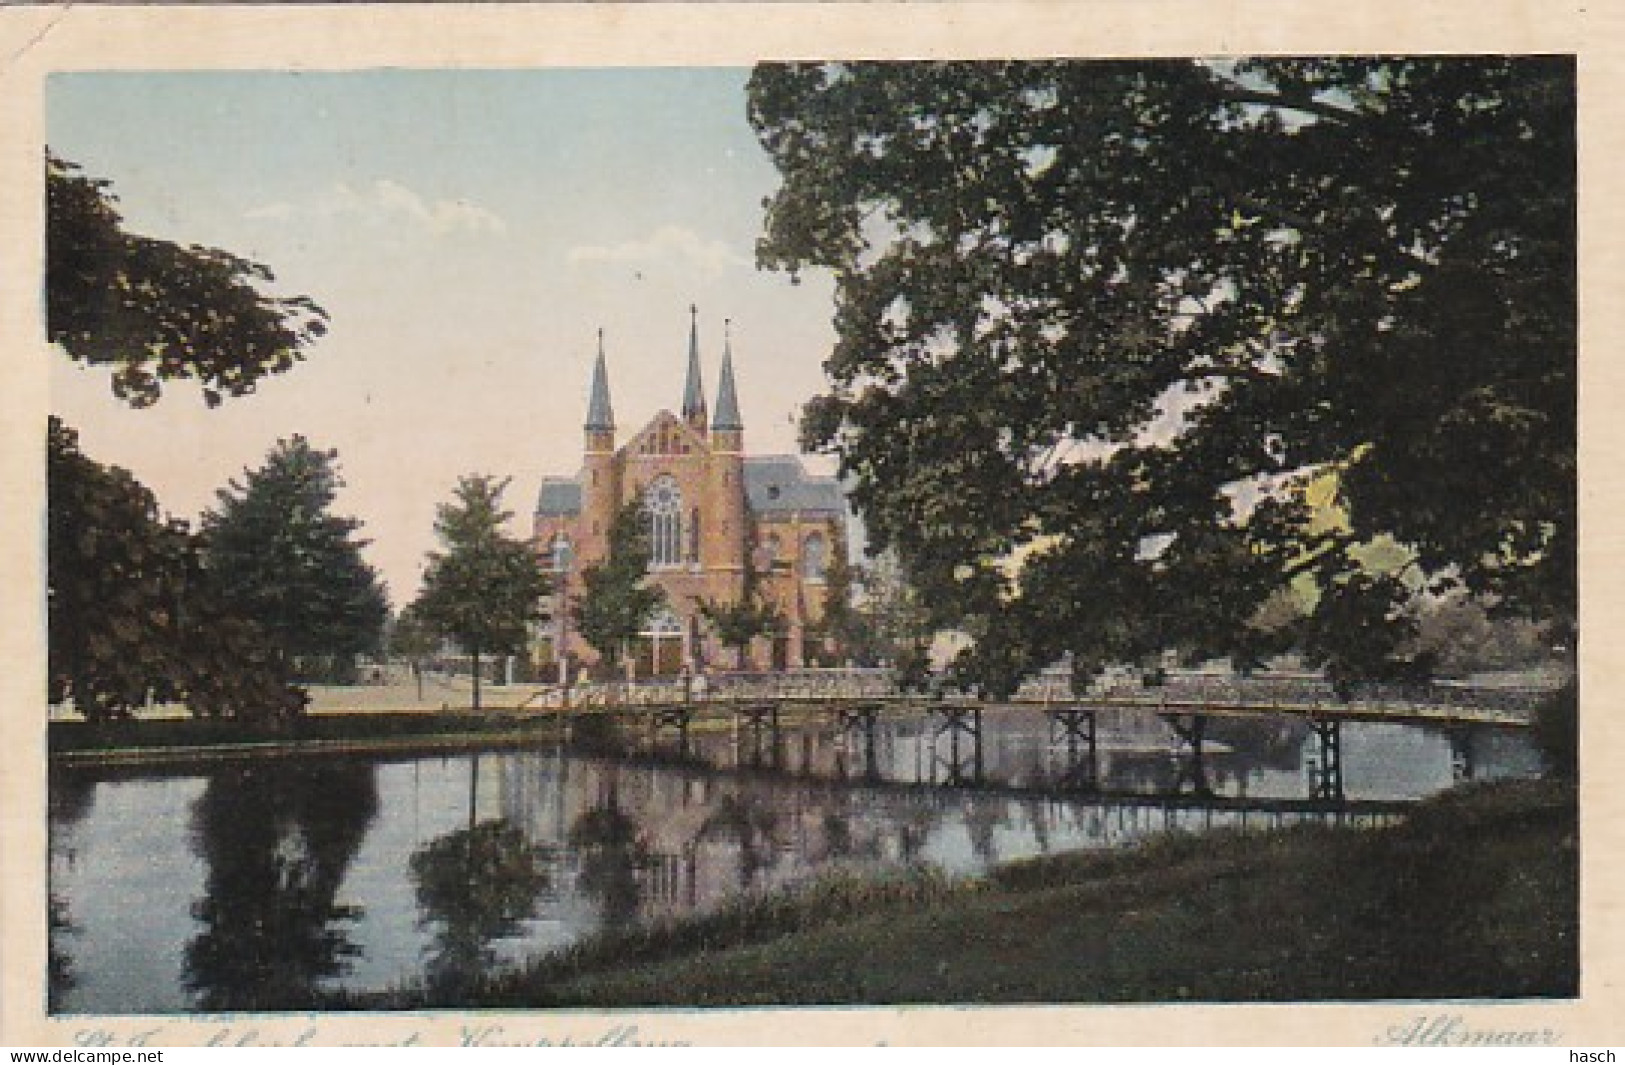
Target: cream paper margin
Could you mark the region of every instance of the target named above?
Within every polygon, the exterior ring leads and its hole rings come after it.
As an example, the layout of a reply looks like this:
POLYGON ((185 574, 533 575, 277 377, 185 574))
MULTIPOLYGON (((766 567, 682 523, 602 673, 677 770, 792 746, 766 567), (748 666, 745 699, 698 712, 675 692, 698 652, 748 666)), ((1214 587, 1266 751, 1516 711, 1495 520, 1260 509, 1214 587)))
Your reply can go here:
POLYGON ((1625 480, 1616 411, 1625 395, 1620 360, 1624 193, 1615 177, 1625 165, 1624 11, 1591 4, 1498 0, 1309 0, 1053 0, 1008 3, 646 4, 49 7, 0 9, 0 482, 0 1045, 83 1046, 99 1030, 120 1043, 155 1031, 153 1046, 233 1042, 390 1043, 415 1037, 429 1045, 457 1046, 469 1029, 485 1029, 502 1043, 551 1045, 614 1038, 707 1045, 914 1046, 1380 1045, 1390 1030, 1433 1017, 1475 1030, 1544 1030, 1563 1046, 1625 1044, 1621 966, 1625 954, 1619 876, 1625 791, 1609 783, 1625 770, 1612 640, 1622 621, 1621 526, 1614 521, 1625 480), (1583 752, 1583 991, 1579 1001, 1545 1003, 1411 1002, 1347 1005, 804 1009, 730 1012, 291 1015, 50 1019, 44 1016, 45 920, 43 449, 47 359, 40 318, 43 84, 50 71, 130 69, 348 69, 385 66, 510 68, 549 65, 748 65, 759 58, 1125 56, 1339 52, 1572 53, 1579 55, 1581 234, 1581 512, 1583 752))

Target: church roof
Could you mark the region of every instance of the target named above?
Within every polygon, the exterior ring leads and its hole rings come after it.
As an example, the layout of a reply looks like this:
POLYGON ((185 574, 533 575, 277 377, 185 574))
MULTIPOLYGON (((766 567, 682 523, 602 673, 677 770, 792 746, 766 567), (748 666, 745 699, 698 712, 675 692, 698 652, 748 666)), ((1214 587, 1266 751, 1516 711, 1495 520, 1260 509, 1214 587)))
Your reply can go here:
MULTIPOLYGON (((746 458, 743 468, 747 505, 751 511, 760 514, 779 514, 796 512, 845 515, 846 504, 838 483, 834 478, 808 475, 799 458, 791 455, 746 458)), ((545 477, 542 481, 536 508, 537 516, 573 516, 581 513, 582 489, 579 477, 545 477)))
POLYGON ((800 460, 792 454, 747 458, 744 463, 744 477, 748 508, 757 513, 779 513, 796 511, 845 514, 845 500, 835 479, 808 475, 800 460))
POLYGON ((542 482, 537 504, 536 514, 542 516, 572 516, 578 514, 581 508, 581 486, 578 478, 545 477, 542 482))

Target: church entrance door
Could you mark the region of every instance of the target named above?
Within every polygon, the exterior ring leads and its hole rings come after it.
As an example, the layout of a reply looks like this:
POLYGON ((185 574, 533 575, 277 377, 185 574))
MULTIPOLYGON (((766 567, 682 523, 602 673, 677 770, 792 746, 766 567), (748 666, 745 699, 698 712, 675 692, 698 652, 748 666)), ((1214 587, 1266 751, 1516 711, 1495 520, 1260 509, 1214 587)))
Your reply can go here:
POLYGON ((639 676, 672 676, 680 673, 683 665, 683 633, 681 623, 669 609, 665 609, 655 616, 636 642, 637 670, 639 676))

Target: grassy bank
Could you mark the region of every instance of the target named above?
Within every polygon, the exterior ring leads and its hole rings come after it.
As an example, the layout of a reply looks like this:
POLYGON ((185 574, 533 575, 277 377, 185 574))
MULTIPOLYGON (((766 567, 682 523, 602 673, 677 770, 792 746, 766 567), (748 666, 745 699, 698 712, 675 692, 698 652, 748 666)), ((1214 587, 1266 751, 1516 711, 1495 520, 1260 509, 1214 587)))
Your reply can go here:
MULTIPOLYGON (((645 736, 646 719, 638 709, 621 716, 579 711, 492 709, 480 710, 333 710, 306 714, 288 723, 164 716, 95 723, 79 720, 58 720, 48 723, 49 754, 69 764, 186 762, 200 758, 264 754, 404 752, 526 745, 559 738, 560 730, 567 727, 573 747, 586 753, 622 753, 645 736)), ((691 735, 729 731, 734 719, 725 709, 715 708, 697 714, 689 729, 691 735)), ((811 713, 783 715, 782 724, 787 729, 817 716, 811 713)))
POLYGON ((49 754, 70 762, 168 757, 281 750, 290 753, 325 750, 405 750, 463 744, 488 745, 507 739, 533 741, 539 736, 552 736, 557 726, 553 718, 534 715, 412 712, 307 715, 288 723, 172 718, 106 722, 54 721, 48 727, 49 754))
MULTIPOLYGON (((1422 804, 1404 826, 1378 831, 1309 827, 1268 834, 1173 836, 1120 852, 1063 856, 1005 866, 984 880, 959 885, 927 874, 889 881, 829 880, 791 896, 740 904, 714 915, 630 935, 606 937, 457 993, 457 1006, 662 1006, 944 1002, 983 1003, 1331 1000, 1389 998, 1570 996, 1577 992, 1577 837, 1572 791, 1554 784, 1522 783, 1474 787, 1422 804)), ((408 1007, 439 1004, 427 992, 404 992, 356 1005, 408 1007)))

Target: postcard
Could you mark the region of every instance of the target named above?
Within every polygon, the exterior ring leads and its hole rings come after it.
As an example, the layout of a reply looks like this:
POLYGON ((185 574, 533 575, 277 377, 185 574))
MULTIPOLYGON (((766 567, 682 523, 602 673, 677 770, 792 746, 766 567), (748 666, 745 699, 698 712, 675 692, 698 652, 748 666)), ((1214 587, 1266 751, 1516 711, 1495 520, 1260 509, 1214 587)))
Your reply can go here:
POLYGON ((4 244, 4 673, 0 1043, 37 1046, 1128 1045, 1593 1046, 1618 1043, 1618 727, 1609 645, 1621 598, 1614 556, 1618 313, 1621 21, 1609 12, 1516 4, 1075 3, 28 6, 0 14, 4 244))

